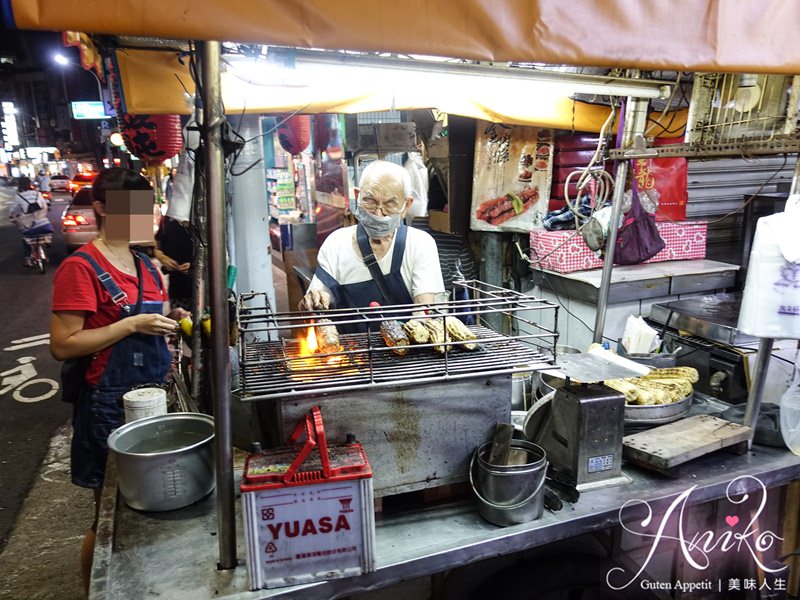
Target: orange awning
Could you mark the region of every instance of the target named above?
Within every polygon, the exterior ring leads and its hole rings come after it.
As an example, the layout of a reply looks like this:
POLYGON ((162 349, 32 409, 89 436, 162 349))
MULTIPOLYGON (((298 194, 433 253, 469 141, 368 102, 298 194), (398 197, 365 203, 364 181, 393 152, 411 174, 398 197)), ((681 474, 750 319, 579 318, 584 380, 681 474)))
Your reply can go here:
POLYGON ((407 0, 403 2, 306 0, 157 0, 125 0, 88 4, 83 0, 9 0, 12 21, 21 29, 67 30, 167 38, 248 42, 297 47, 426 54, 489 61, 523 61, 605 67, 636 67, 645 69, 796 74, 800 69, 800 46, 796 42, 796 31, 800 18, 800 3, 784 0, 482 0, 407 0))
MULTIPOLYGON (((503 123, 597 132, 609 114, 609 107, 576 102, 563 95, 547 93, 528 81, 504 80, 494 85, 476 85, 473 79, 438 73, 409 73, 402 71, 368 71, 323 65, 307 72, 299 68, 292 75, 292 85, 281 85, 281 80, 270 83, 271 75, 258 72, 258 62, 226 60, 223 69, 222 84, 223 102, 228 113, 347 113, 434 108, 446 113, 503 123), (252 70, 243 70, 242 66, 254 65, 252 70)), ((186 65, 179 62, 177 52, 129 49, 116 51, 127 111, 136 114, 189 113, 184 86, 190 94, 195 90, 186 65)), ((663 115, 653 113, 650 118, 663 120, 664 127, 653 126, 653 135, 661 135, 665 129, 680 132, 686 122, 687 110, 663 115)))

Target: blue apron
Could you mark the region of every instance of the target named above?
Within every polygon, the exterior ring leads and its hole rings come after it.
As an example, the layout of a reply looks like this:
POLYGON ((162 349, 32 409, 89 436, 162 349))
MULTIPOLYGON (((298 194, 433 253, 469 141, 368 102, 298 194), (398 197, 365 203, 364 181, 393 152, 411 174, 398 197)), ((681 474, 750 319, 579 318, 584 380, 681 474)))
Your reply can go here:
MULTIPOLYGON (((359 308, 368 307, 374 300, 382 305, 399 304, 412 304, 413 300, 401 274, 401 268, 406 244, 407 228, 404 224, 397 229, 390 272, 384 276, 391 299, 385 298, 373 278, 363 282, 348 284, 341 284, 323 268, 318 266, 315 272, 316 277, 331 290, 332 302, 334 308, 359 308)), ((376 260, 370 246, 365 229, 359 224, 356 231, 356 238, 365 263, 376 260)), ((337 329, 343 333, 366 332, 367 328, 366 322, 357 324, 337 325, 337 329)))
MULTIPOLYGON (((171 354, 163 337, 134 333, 118 341, 111 348, 109 358, 97 386, 84 386, 79 400, 75 403, 73 413, 73 438, 71 452, 72 483, 83 487, 96 488, 102 486, 108 450, 107 439, 112 430, 124 424, 123 395, 133 388, 149 384, 159 385, 164 383, 171 364, 171 354)), ((112 298, 120 307, 120 319, 144 313, 163 313, 163 303, 159 301, 142 301, 142 285, 135 305, 125 304, 126 296, 109 275, 87 254, 77 253, 91 265, 99 279, 112 298)), ((134 251, 137 258, 137 275, 142 282, 142 263, 163 291, 160 277, 147 256, 134 251)))

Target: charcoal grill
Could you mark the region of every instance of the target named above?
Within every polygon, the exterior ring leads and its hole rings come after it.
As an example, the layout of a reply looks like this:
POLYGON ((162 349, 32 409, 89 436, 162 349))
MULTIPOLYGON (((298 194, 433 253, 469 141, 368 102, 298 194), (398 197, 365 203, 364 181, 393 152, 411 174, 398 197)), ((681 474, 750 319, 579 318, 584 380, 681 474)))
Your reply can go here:
POLYGON ((272 313, 265 293, 244 294, 240 297, 238 320, 240 332, 240 380, 242 401, 326 394, 364 389, 429 383, 543 369, 551 366, 557 339, 557 304, 477 281, 466 281, 458 283, 469 291, 471 298, 425 306, 403 305, 346 310, 326 310, 323 315, 339 324, 366 323, 367 333, 340 334, 341 352, 301 356, 302 339, 314 316, 307 313, 272 313), (469 328, 478 336, 477 350, 466 350, 461 342, 448 340, 446 353, 437 353, 431 344, 411 346, 405 356, 399 356, 384 344, 379 332, 381 321, 395 318, 407 318, 411 311, 426 308, 430 318, 442 318, 446 315, 471 315, 476 323, 469 328), (505 327, 520 334, 510 337, 499 333, 487 325, 487 316, 501 314, 505 327), (543 320, 552 320, 553 328, 542 326, 543 320))
POLYGON ((497 422, 510 422, 512 372, 551 368, 557 340, 557 305, 477 281, 460 282, 469 292, 469 299, 424 306, 399 306, 325 311, 323 316, 341 324, 359 322, 367 324, 367 332, 340 335, 341 352, 301 356, 301 340, 315 315, 304 313, 272 313, 264 293, 241 294, 237 315, 240 334, 240 398, 244 401, 268 400, 260 413, 260 427, 267 437, 262 441, 269 447, 283 444, 299 421, 315 404, 320 406, 329 440, 342 440, 351 433, 362 443, 374 473, 373 484, 376 497, 466 481, 470 457, 475 447, 490 438, 497 422), (405 317, 419 308, 428 309, 430 319, 451 315, 469 315, 476 321, 469 327, 478 337, 476 351, 466 350, 460 342, 449 341, 447 353, 437 353, 431 344, 410 347, 406 355, 400 357, 385 345, 378 331, 383 320, 405 317), (488 326, 497 322, 518 335, 507 336, 488 326))

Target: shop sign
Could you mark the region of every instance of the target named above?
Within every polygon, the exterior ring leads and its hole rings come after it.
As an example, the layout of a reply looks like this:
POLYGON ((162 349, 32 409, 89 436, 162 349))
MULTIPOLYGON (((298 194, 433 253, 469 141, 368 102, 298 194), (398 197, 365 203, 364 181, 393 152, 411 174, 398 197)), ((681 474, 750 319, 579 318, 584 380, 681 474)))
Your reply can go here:
POLYGON ((15 116, 17 111, 13 102, 2 102, 3 121, 0 125, 0 129, 7 149, 11 146, 20 146, 20 141, 15 116))

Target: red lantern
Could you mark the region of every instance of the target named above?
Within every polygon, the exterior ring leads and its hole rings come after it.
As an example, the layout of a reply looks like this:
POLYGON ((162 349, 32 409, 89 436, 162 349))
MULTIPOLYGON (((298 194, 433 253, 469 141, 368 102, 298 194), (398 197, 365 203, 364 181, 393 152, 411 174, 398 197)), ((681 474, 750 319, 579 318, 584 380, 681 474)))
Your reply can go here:
POLYGON ((308 147, 311 137, 310 115, 295 115, 288 118, 284 115, 277 116, 282 122, 277 128, 277 132, 280 144, 285 150, 294 156, 298 154, 308 147))
POLYGON ((179 115, 141 115, 123 114, 122 119, 122 133, 127 149, 135 156, 141 159, 148 165, 157 165, 181 152, 183 142, 179 115))

